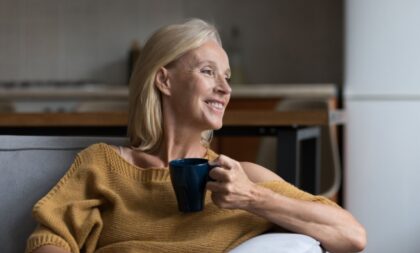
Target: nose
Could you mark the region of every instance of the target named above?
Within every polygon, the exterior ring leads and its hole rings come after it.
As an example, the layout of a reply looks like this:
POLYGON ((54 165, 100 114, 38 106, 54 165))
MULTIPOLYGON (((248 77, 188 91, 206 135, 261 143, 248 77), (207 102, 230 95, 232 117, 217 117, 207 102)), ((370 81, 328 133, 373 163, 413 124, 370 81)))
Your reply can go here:
POLYGON ((216 88, 215 86, 216 92, 226 95, 230 95, 232 91, 232 90, 227 80, 223 77, 221 77, 217 83, 217 84, 216 88))

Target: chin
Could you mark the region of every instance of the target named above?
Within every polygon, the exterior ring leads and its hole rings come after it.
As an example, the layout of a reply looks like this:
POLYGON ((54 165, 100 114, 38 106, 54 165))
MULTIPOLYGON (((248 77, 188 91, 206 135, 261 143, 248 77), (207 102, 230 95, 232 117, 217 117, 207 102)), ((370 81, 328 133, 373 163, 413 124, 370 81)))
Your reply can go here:
POLYGON ((223 123, 221 122, 209 122, 208 127, 208 129, 213 130, 217 130, 223 127, 223 123))
POLYGON ((221 124, 217 126, 212 128, 212 130, 218 130, 222 128, 224 126, 221 124))
POLYGON ((223 127, 223 115, 205 115, 202 119, 202 123, 206 129, 211 130, 217 130, 223 127))
POLYGON ((212 128, 213 130, 217 130, 223 127, 223 117, 215 117, 211 122, 211 124, 213 128, 212 128))

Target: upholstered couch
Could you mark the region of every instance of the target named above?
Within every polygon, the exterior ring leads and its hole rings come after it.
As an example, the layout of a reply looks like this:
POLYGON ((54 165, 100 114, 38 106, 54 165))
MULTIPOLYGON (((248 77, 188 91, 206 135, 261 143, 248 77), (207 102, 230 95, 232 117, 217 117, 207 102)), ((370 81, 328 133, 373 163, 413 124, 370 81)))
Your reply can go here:
MULTIPOLYGON (((34 203, 49 191, 64 174, 73 160, 76 153, 93 143, 104 142, 112 144, 121 145, 126 142, 126 138, 106 137, 81 137, 37 136, 0 136, 0 253, 15 253, 24 251, 27 237, 35 227, 35 222, 31 216, 31 210, 34 203)), ((231 251, 235 253, 246 252, 287 252, 301 253, 322 252, 319 242, 307 236, 296 234, 281 234, 277 233, 261 235, 246 242, 231 251)))

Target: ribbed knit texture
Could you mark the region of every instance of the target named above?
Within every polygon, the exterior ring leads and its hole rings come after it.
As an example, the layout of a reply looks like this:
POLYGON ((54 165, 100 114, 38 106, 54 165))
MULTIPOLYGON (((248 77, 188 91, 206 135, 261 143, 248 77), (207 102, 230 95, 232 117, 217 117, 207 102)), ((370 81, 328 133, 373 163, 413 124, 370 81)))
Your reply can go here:
MULTIPOLYGON (((178 211, 175 195, 170 181, 169 170, 165 168, 142 169, 131 164, 125 160, 107 144, 102 143, 93 145, 79 153, 69 170, 51 191, 34 206, 33 214, 39 225, 28 239, 26 251, 28 253, 43 245, 54 245, 72 252, 94 252, 101 253, 116 252, 120 253, 133 252, 224 252, 251 238, 272 228, 272 224, 257 216, 241 210, 232 210, 220 209, 211 202, 210 192, 207 192, 204 211, 194 213, 182 213, 178 211)), ((327 204, 334 204, 325 198, 305 193, 285 182, 274 181, 265 183, 261 185, 281 194, 294 198, 320 202, 327 204)), ((210 150, 207 155, 208 160, 215 159, 218 155, 210 150)))

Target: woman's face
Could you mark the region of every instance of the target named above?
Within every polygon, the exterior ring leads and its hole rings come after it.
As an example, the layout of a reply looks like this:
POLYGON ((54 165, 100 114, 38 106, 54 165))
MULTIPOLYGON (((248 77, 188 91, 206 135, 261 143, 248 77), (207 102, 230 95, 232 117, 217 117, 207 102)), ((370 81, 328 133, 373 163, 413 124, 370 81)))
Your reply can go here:
POLYGON ((222 121, 225 109, 230 99, 231 89, 228 83, 230 76, 230 71, 228 58, 226 53, 215 40, 210 40, 198 48, 190 51, 185 54, 170 66, 167 70, 170 92, 169 96, 165 96, 169 102, 172 112, 175 117, 176 124, 187 124, 191 127, 196 127, 201 130, 218 129, 222 127, 222 121))

